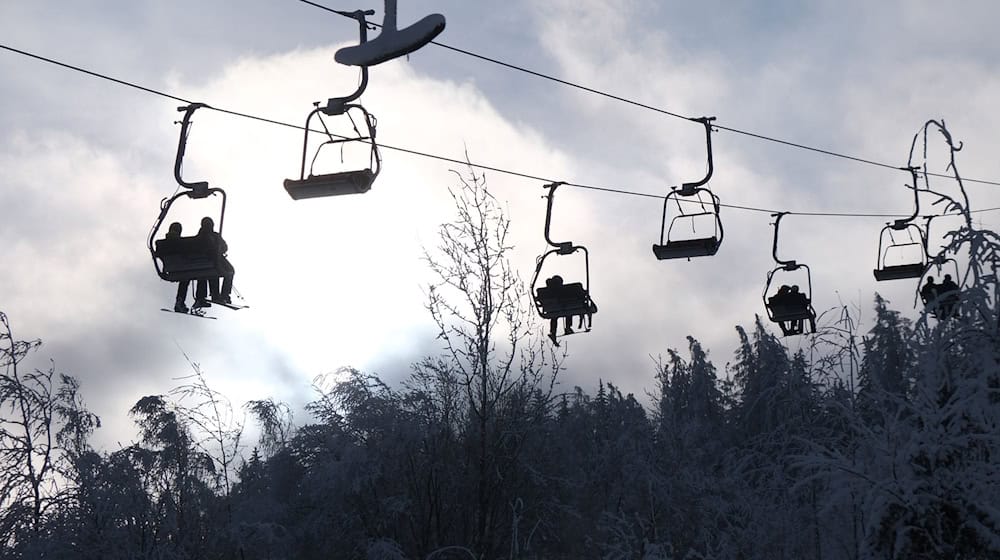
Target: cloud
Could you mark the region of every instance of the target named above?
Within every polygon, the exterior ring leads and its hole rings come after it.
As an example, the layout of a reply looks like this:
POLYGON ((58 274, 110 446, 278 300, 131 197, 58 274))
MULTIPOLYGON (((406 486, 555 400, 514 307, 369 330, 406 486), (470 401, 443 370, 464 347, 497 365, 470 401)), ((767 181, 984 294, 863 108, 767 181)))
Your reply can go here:
MULTIPOLYGON (((225 230, 238 288, 252 308, 240 312, 212 309, 219 321, 205 321, 159 312, 171 301, 173 287, 156 279, 143 244, 161 198, 173 192, 176 103, 18 58, 1 58, 7 104, 0 112, 0 167, 6 172, 0 194, 0 258, 11 272, 0 276, 0 304, 26 338, 42 337, 62 368, 83 378, 86 398, 125 438, 125 409, 142 394, 165 392, 187 369, 177 345, 205 366, 213 385, 235 401, 273 396, 302 404, 313 376, 348 364, 399 379, 420 356, 437 351, 422 289, 430 280, 421 257, 435 246, 437 225, 454 217, 447 189, 463 166, 384 149, 384 172, 366 195, 292 202, 280 185, 300 169, 302 132, 208 111, 197 112, 184 176, 208 180, 229 193, 225 230)), ((996 48, 987 23, 996 8, 978 3, 942 13, 933 3, 781 5, 773 8, 717 2, 671 6, 646 0, 618 3, 561 0, 497 8, 452 2, 430 8, 450 17, 442 40, 686 115, 716 115, 723 124, 902 165, 913 133, 927 117, 944 117, 965 146, 959 167, 969 177, 1000 178, 993 146, 996 48)), ((656 194, 705 173, 704 137, 699 125, 605 99, 429 47, 410 58, 374 67, 362 102, 377 116, 380 143, 506 168, 541 177, 656 194)), ((147 6, 94 19, 44 3, 3 8, 2 27, 16 42, 104 71, 230 109, 301 125, 313 102, 349 93, 358 75, 333 63, 334 41, 353 40, 350 24, 310 8, 252 1, 240 7, 147 6), (50 44, 39 29, 57 30, 64 40, 50 44)), ((599 376, 638 394, 651 385, 651 355, 686 345, 685 334, 697 336, 721 366, 736 343, 733 327, 764 313, 761 291, 772 260, 770 216, 724 208, 725 242, 715 258, 656 262, 650 248, 659 235, 662 205, 656 200, 565 187, 558 192, 552 234, 590 249, 592 293, 600 308, 592 332, 566 339, 571 354, 562 384, 593 386, 599 376)), ((713 136, 716 168, 711 187, 728 204, 796 210, 908 212, 911 202, 904 175, 721 131, 713 136)), ((857 303, 865 312, 875 289, 906 310, 912 302, 912 282, 874 284, 871 276, 882 220, 795 216, 783 221, 779 254, 810 265, 817 309, 857 303)), ((544 249, 542 182, 486 171, 491 189, 511 210, 516 263, 527 281, 544 249)), ((1000 206, 995 187, 968 186, 976 206, 1000 206)))
MULTIPOLYGON (((855 21, 850 5, 842 14, 828 6, 796 11, 779 26, 756 31, 746 25, 761 14, 743 13, 719 23, 710 5, 690 13, 668 14, 653 2, 636 1, 612 7, 600 2, 550 2, 535 9, 541 43, 558 65, 555 75, 684 114, 717 114, 721 123, 826 148, 903 164, 912 132, 941 105, 970 116, 988 110, 989 74, 981 71, 986 60, 967 45, 949 54, 952 73, 920 56, 898 63, 913 31, 924 38, 931 19, 923 18, 919 28, 877 33, 894 11, 866 9, 860 32, 840 37, 855 21), (739 22, 739 34, 718 33, 718 27, 739 22), (984 99, 978 109, 968 105, 970 99, 984 99), (895 101, 905 91, 908 105, 895 101)), ((718 256, 686 262, 652 262, 648 247, 658 221, 656 202, 605 201, 597 194, 587 197, 596 220, 591 231, 608 232, 591 245, 595 298, 601 306, 590 341, 572 356, 589 365, 603 361, 622 376, 635 371, 640 377, 622 383, 628 390, 649 385, 642 376, 644 357, 670 346, 684 346, 683 335, 691 332, 723 359, 735 343, 732 325, 752 323, 754 314, 764 314, 761 292, 771 261, 772 229, 768 215, 723 209, 726 238, 718 256)), ((723 131, 714 135, 716 171, 711 184, 724 203, 801 211, 909 213, 913 196, 902 187, 908 176, 755 140, 723 131)), ((576 141, 572 153, 605 153, 597 162, 575 161, 588 178, 600 176, 605 184, 645 192, 700 175, 704 168, 704 145, 691 125, 646 111, 635 111, 622 104, 559 90, 576 112, 580 130, 566 131, 576 141), (593 173, 602 164, 614 172, 593 173)), ((819 311, 842 305, 859 305, 865 314, 876 289, 906 312, 912 304, 913 282, 874 283, 872 275, 883 218, 790 217, 783 222, 778 256, 811 265, 815 304, 819 311)), ((962 159, 965 174, 977 167, 984 176, 998 176, 982 158, 962 159)), ((954 37, 945 32, 926 40, 953 51, 954 37)), ((992 129, 958 119, 949 121, 975 135, 992 129)), ((980 137, 980 149, 990 144, 980 137)))

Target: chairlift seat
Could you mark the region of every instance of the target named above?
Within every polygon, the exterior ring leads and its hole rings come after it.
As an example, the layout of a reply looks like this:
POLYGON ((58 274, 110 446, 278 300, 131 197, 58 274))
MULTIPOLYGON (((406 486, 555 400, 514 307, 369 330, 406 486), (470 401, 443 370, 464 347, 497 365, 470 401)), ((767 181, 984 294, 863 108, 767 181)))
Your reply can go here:
POLYGON ((540 310, 540 314, 543 319, 551 319, 596 313, 596 307, 591 300, 589 295, 581 283, 571 283, 560 286, 546 286, 537 288, 535 300, 540 310))
POLYGON ((716 254, 720 246, 719 239, 715 236, 707 238, 678 240, 676 241, 667 241, 664 245, 654 244, 652 247, 654 253, 658 260, 704 256, 710 256, 716 254))
POLYGON ((173 282, 218 278, 224 275, 220 267, 221 256, 215 244, 211 238, 202 236, 176 237, 157 240, 154 256, 162 262, 161 276, 165 280, 173 282))
POLYGON ((929 298, 921 292, 920 296, 926 311, 934 317, 938 319, 946 319, 958 316, 958 306, 961 297, 961 293, 960 289, 952 289, 945 292, 939 293, 934 297, 929 298))
POLYGON ((810 305, 808 300, 796 302, 774 302, 772 297, 767 306, 772 321, 781 324, 782 330, 785 336, 800 335, 806 332, 806 322, 808 322, 808 332, 816 333, 815 314, 810 305))
POLYGON ((813 312, 810 307, 808 299, 797 301, 776 301, 774 297, 769 299, 768 308, 770 310, 772 320, 777 322, 790 321, 813 318, 813 312))
POLYGON ((375 174, 370 168, 356 171, 349 171, 318 175, 312 175, 302 180, 288 179, 284 180, 284 187, 293 200, 350 194, 361 194, 369 191, 375 178, 375 174))
POLYGON ((886 266, 881 269, 873 269, 874 276, 877 281, 897 280, 899 279, 920 278, 923 274, 927 266, 922 263, 911 263, 902 265, 886 266))

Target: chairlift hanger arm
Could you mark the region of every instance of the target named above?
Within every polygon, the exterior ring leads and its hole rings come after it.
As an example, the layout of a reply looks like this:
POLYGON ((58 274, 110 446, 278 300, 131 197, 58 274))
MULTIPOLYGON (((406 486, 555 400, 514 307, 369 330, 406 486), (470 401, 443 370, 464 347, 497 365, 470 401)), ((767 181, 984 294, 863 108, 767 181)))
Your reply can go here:
POLYGON ((178 112, 185 112, 181 122, 181 128, 174 168, 174 176, 179 185, 186 188, 191 189, 196 197, 200 198, 208 195, 208 183, 203 181, 192 183, 186 182, 181 175, 181 171, 191 122, 191 118, 195 111, 200 108, 210 108, 209 105, 202 103, 193 103, 187 106, 178 108, 178 112))
POLYGON ((542 187, 550 191, 545 196, 547 203, 546 217, 544 229, 544 235, 548 244, 556 248, 560 254, 571 254, 574 250, 572 241, 558 242, 551 241, 550 233, 551 219, 554 200, 554 195, 557 188, 567 183, 560 181, 547 184, 542 187))
MULTIPOLYGON (((345 97, 329 98, 326 107, 320 109, 324 114, 331 115, 338 115, 343 113, 348 109, 347 104, 358 99, 366 89, 368 81, 368 66, 361 66, 361 79, 357 89, 351 94, 345 97)), ((366 20, 366 16, 375 14, 373 10, 363 11, 359 10, 348 14, 358 21, 359 26, 360 44, 365 44, 367 41, 368 24, 366 20)))
POLYGON ((909 223, 915 220, 919 217, 920 208, 919 203, 918 174, 919 166, 910 166, 902 169, 910 172, 913 182, 912 186, 914 194, 914 213, 908 218, 895 220, 891 227, 896 230, 901 230, 906 228, 909 223))
POLYGON ((772 252, 773 258, 777 264, 782 266, 786 270, 792 271, 803 265, 798 265, 795 260, 781 260, 777 254, 777 250, 780 222, 783 217, 789 213, 787 212, 780 212, 772 215, 772 217, 776 217, 776 221, 774 223, 774 232, 772 252))
POLYGON ((939 251, 938 254, 932 257, 929 246, 931 235, 931 227, 932 221, 936 218, 945 217, 949 215, 924 215, 925 225, 924 230, 920 233, 924 236, 923 240, 924 244, 924 252, 928 259, 929 264, 932 260, 944 258, 945 250, 942 246, 939 251))
POLYGON ((707 183, 712 176, 714 171, 713 156, 711 138, 712 127, 711 122, 717 119, 715 117, 702 117, 689 120, 702 123, 705 127, 707 152, 708 169, 704 178, 696 182, 690 183, 683 183, 679 193, 684 196, 690 196, 694 194, 697 188, 707 183))

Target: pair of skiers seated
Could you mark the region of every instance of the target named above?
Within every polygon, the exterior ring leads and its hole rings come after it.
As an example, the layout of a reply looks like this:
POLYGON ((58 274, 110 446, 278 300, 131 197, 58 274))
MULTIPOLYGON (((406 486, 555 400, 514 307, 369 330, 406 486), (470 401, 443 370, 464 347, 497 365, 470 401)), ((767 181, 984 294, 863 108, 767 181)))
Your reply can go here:
POLYGON ((810 300, 805 294, 801 292, 798 285, 782 285, 776 293, 768 299, 768 303, 775 315, 807 313, 810 300))
POLYGON ((953 280, 950 274, 946 274, 941 283, 935 283, 934 278, 929 275, 925 284, 920 291, 921 298, 928 312, 939 318, 947 318, 955 315, 960 296, 960 288, 953 280))
MULTIPOLYGON (((196 309, 211 306, 207 296, 211 294, 211 301, 227 305, 231 303, 231 293, 235 270, 226 257, 228 246, 220 234, 214 231, 214 221, 209 216, 201 219, 201 226, 197 235, 192 238, 183 238, 199 241, 195 245, 187 247, 188 252, 173 255, 189 262, 197 262, 205 259, 207 249, 209 260, 207 273, 197 274, 193 279, 197 280, 194 307, 196 309), (220 291, 219 282, 222 278, 222 285, 220 291)), ((179 279, 175 302, 174 311, 184 313, 189 312, 186 302, 190 279, 179 279)), ((182 225, 178 221, 170 224, 165 239, 182 239, 182 225)))
POLYGON ((804 320, 809 319, 812 326, 813 320, 809 298, 801 292, 798 285, 782 285, 775 294, 767 299, 773 320, 778 323, 784 336, 803 334, 804 330, 804 320))
POLYGON ((564 327, 563 336, 573 334, 572 322, 574 315, 579 317, 578 328, 589 330, 593 314, 597 312, 597 306, 590 298, 589 294, 580 282, 565 284, 561 276, 556 275, 546 280, 546 285, 537 289, 536 294, 536 301, 541 309, 542 317, 550 319, 550 330, 549 337, 557 347, 558 345, 556 333, 559 319, 564 318, 564 327))

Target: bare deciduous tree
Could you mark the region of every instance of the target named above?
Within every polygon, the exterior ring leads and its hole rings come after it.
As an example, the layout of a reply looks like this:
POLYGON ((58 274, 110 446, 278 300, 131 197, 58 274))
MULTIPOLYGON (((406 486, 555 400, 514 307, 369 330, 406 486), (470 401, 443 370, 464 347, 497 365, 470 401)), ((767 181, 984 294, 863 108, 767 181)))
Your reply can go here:
POLYGON ((47 516, 72 501, 70 458, 59 445, 66 446, 72 455, 81 453, 87 449, 87 437, 99 424, 98 418, 87 411, 79 400, 77 380, 63 374, 57 374, 53 363, 45 370, 23 371, 22 363, 29 354, 41 346, 41 340, 24 341, 15 339, 8 317, 0 311, 0 409, 0 546, 9 546, 16 542, 24 543, 37 537, 47 516))
POLYGON ((456 172, 460 185, 450 191, 458 215, 454 221, 441 225, 436 253, 425 252, 425 259, 437 280, 429 286, 427 307, 439 329, 446 355, 439 359, 426 359, 415 367, 415 377, 456 383, 464 393, 466 427, 475 473, 474 548, 491 556, 502 539, 497 534, 506 524, 502 521, 516 495, 506 495, 513 489, 511 473, 516 469, 523 443, 530 430, 526 413, 531 406, 548 406, 560 360, 546 349, 524 304, 526 288, 511 263, 510 221, 499 201, 488 191, 485 178, 470 166, 466 175, 456 172))

